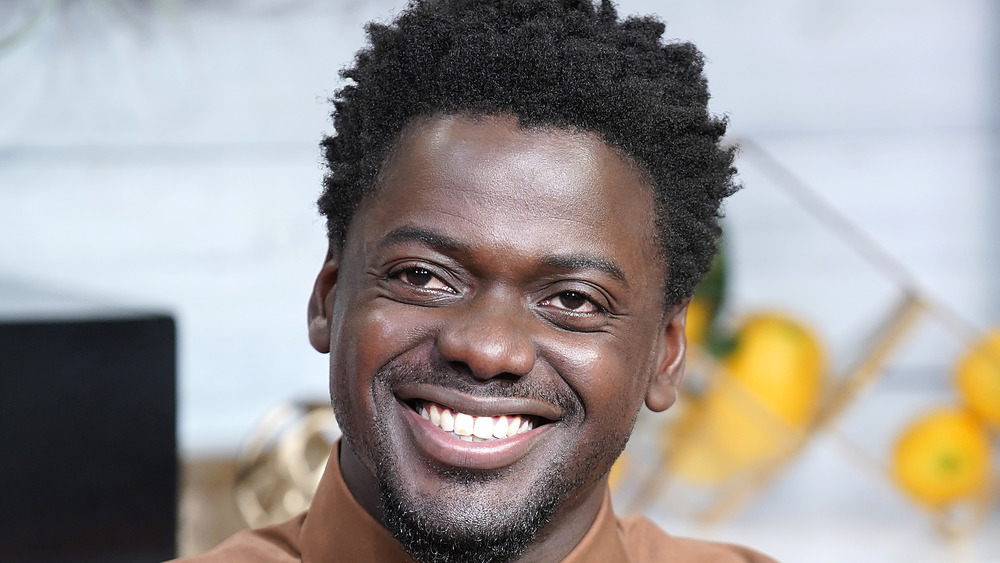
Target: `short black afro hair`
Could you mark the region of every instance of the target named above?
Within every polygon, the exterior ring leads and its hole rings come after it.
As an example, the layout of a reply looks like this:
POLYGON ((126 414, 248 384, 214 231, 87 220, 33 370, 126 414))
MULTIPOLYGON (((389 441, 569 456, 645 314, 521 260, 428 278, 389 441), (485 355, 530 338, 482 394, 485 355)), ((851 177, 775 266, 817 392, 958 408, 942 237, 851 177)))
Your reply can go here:
POLYGON ((718 243, 720 202, 736 190, 733 149, 721 145, 727 122, 707 113, 708 92, 701 53, 690 43, 661 43, 665 25, 652 17, 618 19, 614 6, 607 0, 596 6, 589 0, 415 0, 390 24, 371 23, 366 27, 371 45, 357 53, 355 65, 340 74, 351 81, 333 98, 335 135, 321 141, 329 168, 318 204, 327 221, 330 243, 342 247, 350 220, 404 128, 416 118, 451 114, 516 116, 523 127, 551 126, 592 132, 638 164, 649 180, 657 205, 657 233, 667 265, 666 302, 674 305, 689 296, 709 268, 718 243))

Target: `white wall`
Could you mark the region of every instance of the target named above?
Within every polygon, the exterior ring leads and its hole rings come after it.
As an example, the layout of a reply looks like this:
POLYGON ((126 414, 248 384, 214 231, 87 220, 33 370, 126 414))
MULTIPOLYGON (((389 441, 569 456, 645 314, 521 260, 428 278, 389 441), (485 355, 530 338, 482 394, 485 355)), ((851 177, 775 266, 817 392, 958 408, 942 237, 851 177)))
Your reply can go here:
MULTIPOLYGON (((125 3, 11 3, 0 14, 0 37, 10 33, 42 6, 53 6, 22 38, 0 49, 0 276, 21 278, 107 299, 165 307, 177 313, 181 332, 181 446, 188 453, 233 450, 267 409, 287 397, 325 395, 325 359, 308 348, 305 336, 305 299, 324 251, 322 224, 313 208, 322 173, 316 143, 330 128, 327 99, 340 82, 336 74, 362 42, 361 22, 391 14, 402 2, 160 2, 133 13, 125 3)), ((905 265, 925 291, 980 324, 1000 322, 996 192, 995 63, 997 14, 988 0, 750 1, 657 2, 621 1, 621 13, 661 13, 668 22, 667 36, 696 42, 707 55, 714 111, 730 114, 732 136, 755 141, 905 265)), ((737 311, 772 305, 798 311, 817 326, 839 358, 846 358, 894 295, 894 285, 787 199, 748 150, 740 163, 746 187, 728 206, 735 281, 733 307, 737 311)), ((936 355, 915 346, 909 363, 925 370, 945 369, 957 344, 936 355)))

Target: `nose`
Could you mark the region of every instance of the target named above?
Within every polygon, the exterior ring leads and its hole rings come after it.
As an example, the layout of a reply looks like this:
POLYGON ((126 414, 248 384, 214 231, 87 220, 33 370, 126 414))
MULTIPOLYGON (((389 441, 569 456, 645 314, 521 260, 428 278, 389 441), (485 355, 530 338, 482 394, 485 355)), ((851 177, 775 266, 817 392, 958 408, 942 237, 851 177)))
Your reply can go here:
POLYGON ((535 365, 536 355, 525 310, 517 299, 498 295, 481 295, 472 298, 463 303, 451 306, 445 325, 441 329, 437 338, 438 351, 444 360, 455 366, 468 371, 476 378, 486 380, 497 377, 521 377, 528 374, 535 365))

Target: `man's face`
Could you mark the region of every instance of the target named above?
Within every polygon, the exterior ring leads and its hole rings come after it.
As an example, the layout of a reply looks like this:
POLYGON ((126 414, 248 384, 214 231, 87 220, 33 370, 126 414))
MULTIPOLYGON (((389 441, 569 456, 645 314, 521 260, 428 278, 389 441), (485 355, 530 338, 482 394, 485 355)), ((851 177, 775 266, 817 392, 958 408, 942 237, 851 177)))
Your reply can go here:
MULTIPOLYGON (((503 532, 520 522, 536 528, 577 515, 588 526, 603 496, 605 475, 626 442, 643 401, 658 410, 669 406, 683 360, 683 316, 681 308, 664 309, 664 266, 656 242, 652 194, 640 175, 594 135, 557 129, 520 130, 513 118, 438 117, 412 125, 353 219, 343 249, 331 257, 317 280, 310 333, 314 346, 331 354, 331 389, 336 415, 345 435, 344 478, 363 505, 377 482, 387 511, 409 513, 456 542, 491 529, 503 532)), ((530 542, 538 529, 517 531, 530 542)))

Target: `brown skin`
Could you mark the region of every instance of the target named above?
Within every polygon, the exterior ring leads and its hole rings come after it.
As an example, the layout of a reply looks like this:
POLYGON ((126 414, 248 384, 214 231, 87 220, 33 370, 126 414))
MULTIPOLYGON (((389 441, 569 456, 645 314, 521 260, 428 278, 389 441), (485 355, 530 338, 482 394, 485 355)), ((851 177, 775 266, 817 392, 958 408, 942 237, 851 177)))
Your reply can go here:
POLYGON ((347 439, 340 451, 344 481, 362 506, 377 519, 381 517, 375 472, 381 455, 396 460, 402 490, 423 508, 444 518, 455 511, 482 510, 532 497, 534 483, 560 477, 572 481, 572 488, 520 561, 558 561, 571 551, 591 525, 605 495, 607 472, 630 433, 641 404, 657 412, 672 405, 683 369, 685 304, 664 307, 665 268, 654 233, 653 199, 646 181, 623 158, 592 134, 555 129, 522 130, 510 116, 472 118, 451 116, 422 120, 412 125, 352 221, 343 249, 332 248, 317 279, 309 307, 309 340, 318 351, 331 354, 331 394, 347 439), (449 466, 431 455, 413 437, 414 422, 404 400, 429 396, 498 415, 515 408, 550 419, 523 454, 501 468, 489 471, 449 466), (386 378, 380 370, 391 363, 447 367, 446 375, 423 387, 386 378), (454 479, 455 471, 490 476, 471 485, 454 479), (372 428, 382 429, 383 442, 374 439, 372 428))

